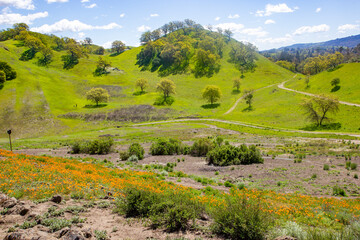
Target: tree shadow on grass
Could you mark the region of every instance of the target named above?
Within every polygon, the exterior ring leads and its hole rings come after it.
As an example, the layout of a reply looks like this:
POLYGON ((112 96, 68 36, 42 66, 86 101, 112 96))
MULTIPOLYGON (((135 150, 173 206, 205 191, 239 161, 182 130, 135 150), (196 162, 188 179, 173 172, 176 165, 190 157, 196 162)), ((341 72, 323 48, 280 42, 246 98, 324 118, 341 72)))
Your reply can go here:
POLYGON ((146 93, 146 91, 137 91, 133 93, 134 96, 138 96, 142 95, 146 93))
POLYGON ((216 103, 212 104, 206 104, 201 106, 202 108, 207 109, 214 109, 220 106, 220 103, 216 103))
POLYGON ((313 124, 306 126, 300 129, 302 130, 309 131, 326 130, 339 130, 341 127, 342 126, 340 122, 339 124, 338 122, 336 123, 330 123, 319 126, 315 124, 313 124))
POLYGON ((241 94, 241 91, 236 89, 234 89, 233 91, 232 89, 232 94, 235 95, 239 94, 240 92, 241 94))
POLYGON ((2 83, 0 83, 0 90, 2 90, 4 86, 4 84, 2 83))
POLYGON ((339 90, 340 90, 341 87, 339 86, 334 86, 331 90, 331 92, 335 92, 339 90))
POLYGON ((169 105, 169 106, 173 104, 175 100, 172 96, 170 96, 165 99, 164 96, 160 96, 162 97, 159 97, 155 100, 154 105, 160 106, 169 105))
POLYGON ((109 55, 111 57, 115 57, 121 54, 121 52, 119 53, 115 52, 109 55))
POLYGON ((107 104, 100 104, 96 105, 85 105, 84 108, 102 108, 107 106, 107 104))
POLYGON ((249 112, 254 110, 255 109, 251 106, 248 107, 243 109, 242 112, 249 112))

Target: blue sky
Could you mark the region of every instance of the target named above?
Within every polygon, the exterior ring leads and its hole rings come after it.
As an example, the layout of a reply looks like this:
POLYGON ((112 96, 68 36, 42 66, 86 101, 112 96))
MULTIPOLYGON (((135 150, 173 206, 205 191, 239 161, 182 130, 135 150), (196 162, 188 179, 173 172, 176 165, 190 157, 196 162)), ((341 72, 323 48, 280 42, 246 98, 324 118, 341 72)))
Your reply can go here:
POLYGON ((138 46, 141 33, 147 30, 153 30, 170 21, 177 20, 191 19, 205 26, 211 25, 215 28, 220 27, 224 29, 230 28, 234 33, 234 39, 250 42, 254 44, 261 50, 280 47, 297 43, 318 42, 353 35, 360 34, 360 0, 354 0, 282 0, 278 1, 248 0, 224 0, 220 1, 210 0, 166 0, 134 0, 130 1, 120 0, 0 0, 0 29, 5 29, 17 22, 26 22, 33 31, 60 36, 72 37, 78 40, 90 37, 95 44, 110 47, 113 40, 120 40, 131 46, 138 46))

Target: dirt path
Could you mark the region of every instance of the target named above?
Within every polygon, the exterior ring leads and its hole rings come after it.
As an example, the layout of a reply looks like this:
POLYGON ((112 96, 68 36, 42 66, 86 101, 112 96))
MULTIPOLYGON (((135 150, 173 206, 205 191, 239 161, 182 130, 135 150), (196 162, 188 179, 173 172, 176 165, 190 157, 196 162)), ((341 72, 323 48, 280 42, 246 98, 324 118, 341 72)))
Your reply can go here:
MULTIPOLYGON (((232 112, 243 98, 243 96, 241 96, 234 104, 226 113, 223 114, 226 115, 232 112)), ((267 88, 271 87, 276 85, 277 84, 274 84, 270 85, 254 90, 257 91, 267 88)))
POLYGON ((254 128, 258 129, 269 130, 274 130, 284 132, 301 133, 305 133, 317 135, 322 134, 329 134, 345 136, 360 137, 360 135, 358 134, 349 133, 333 132, 322 132, 314 131, 294 130, 288 129, 274 128, 264 127, 241 122, 224 120, 218 119, 175 119, 177 120, 173 120, 161 121, 153 122, 137 124, 133 124, 132 126, 141 126, 157 124, 170 123, 182 122, 201 121, 208 121, 224 123, 237 125, 254 128))
MULTIPOLYGON (((288 81, 285 81, 281 83, 277 86, 281 89, 294 92, 305 95, 310 96, 316 96, 316 94, 312 94, 307 92, 304 92, 288 88, 283 85, 288 81)), ((360 104, 351 103, 342 101, 339 101, 339 103, 346 105, 358 107, 360 107, 360 104)))

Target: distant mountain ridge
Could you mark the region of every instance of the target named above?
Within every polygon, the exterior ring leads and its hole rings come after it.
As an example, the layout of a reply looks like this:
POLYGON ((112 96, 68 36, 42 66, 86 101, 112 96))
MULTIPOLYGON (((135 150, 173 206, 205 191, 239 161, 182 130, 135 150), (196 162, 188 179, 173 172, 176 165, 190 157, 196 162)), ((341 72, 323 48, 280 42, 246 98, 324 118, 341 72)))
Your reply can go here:
MULTIPOLYGON (((338 38, 336 39, 323 42, 315 43, 310 43, 294 44, 289 46, 283 47, 276 49, 271 49, 274 50, 282 50, 286 48, 304 49, 318 47, 347 47, 351 48, 356 47, 359 43, 360 45, 360 33, 359 35, 355 35, 343 38, 338 38)), ((265 50, 264 52, 271 51, 269 50, 265 50)))

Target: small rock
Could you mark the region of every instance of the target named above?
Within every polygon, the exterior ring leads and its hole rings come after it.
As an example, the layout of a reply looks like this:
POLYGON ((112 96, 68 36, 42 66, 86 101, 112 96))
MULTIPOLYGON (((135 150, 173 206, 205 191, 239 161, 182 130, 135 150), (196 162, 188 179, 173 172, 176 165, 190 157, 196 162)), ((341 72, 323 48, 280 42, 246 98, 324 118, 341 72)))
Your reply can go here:
POLYGON ((42 225, 37 225, 37 229, 42 232, 51 232, 51 230, 49 228, 42 225))
POLYGON ((2 207, 7 208, 12 208, 17 204, 17 200, 15 198, 11 198, 7 200, 2 204, 2 207))
POLYGON ((14 232, 16 233, 12 233, 8 235, 3 239, 5 240, 24 240, 24 239, 21 233, 14 232))
POLYGON ((33 219, 36 218, 37 215, 33 213, 31 214, 29 214, 27 218, 28 222, 29 221, 33 219))
POLYGON ((66 235, 70 230, 71 229, 67 227, 65 228, 60 230, 56 232, 55 232, 54 236, 57 238, 60 238, 66 235))
POLYGON ((30 239, 33 240, 46 240, 48 239, 42 236, 37 236, 30 239))
POLYGON ((273 240, 295 240, 297 239, 289 236, 280 236, 282 237, 278 237, 275 239, 273 240))
POLYGON ((71 230, 61 239, 66 240, 85 240, 85 238, 81 235, 82 234, 74 230, 71 230))
POLYGON ((84 237, 87 238, 91 238, 92 236, 92 231, 89 227, 88 229, 83 229, 82 232, 84 237))
POLYGON ((62 199, 63 198, 59 195, 56 195, 52 197, 50 201, 51 201, 58 204, 61 203, 62 199))

